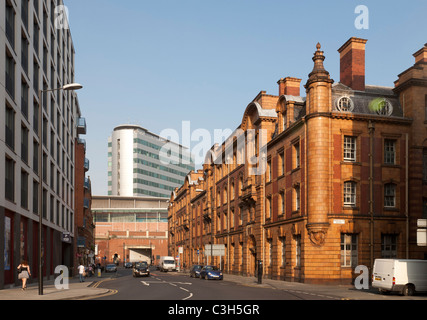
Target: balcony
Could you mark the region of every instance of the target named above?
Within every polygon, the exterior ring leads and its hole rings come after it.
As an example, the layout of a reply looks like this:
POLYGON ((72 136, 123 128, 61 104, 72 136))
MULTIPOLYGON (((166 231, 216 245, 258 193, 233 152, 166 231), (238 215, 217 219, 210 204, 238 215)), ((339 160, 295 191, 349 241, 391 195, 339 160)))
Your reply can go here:
POLYGON ((79 134, 83 134, 84 136, 87 132, 86 122, 85 118, 80 118, 78 119, 77 128, 77 133, 79 134))
POLYGON ((84 198, 83 202, 83 206, 85 209, 89 209, 90 205, 90 200, 86 198, 84 198))
POLYGON ((89 171, 90 167, 90 163, 89 159, 85 158, 84 165, 85 172, 89 171))
POLYGON ((89 179, 87 178, 85 178, 84 184, 84 188, 88 190, 91 190, 91 183, 89 179))

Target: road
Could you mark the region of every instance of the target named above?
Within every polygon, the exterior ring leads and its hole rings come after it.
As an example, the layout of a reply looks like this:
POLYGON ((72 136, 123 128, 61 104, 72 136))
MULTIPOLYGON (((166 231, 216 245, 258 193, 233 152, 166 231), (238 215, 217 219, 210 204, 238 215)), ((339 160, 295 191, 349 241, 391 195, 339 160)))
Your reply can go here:
POLYGON ((175 272, 163 273, 152 267, 150 277, 143 277, 133 278, 131 269, 119 268, 117 273, 103 274, 102 278, 91 278, 95 281, 94 286, 101 288, 107 288, 112 291, 107 295, 99 297, 95 300, 158 301, 258 301, 305 301, 309 300, 316 301, 363 300, 377 300, 381 301, 392 300, 417 300, 425 302, 427 298, 427 294, 418 294, 412 297, 405 297, 398 294, 380 295, 376 289, 364 290, 357 290, 352 287, 305 285, 305 284, 275 281, 277 282, 260 285, 256 284, 255 278, 248 278, 238 277, 241 282, 237 283, 236 278, 225 274, 223 281, 213 280, 202 280, 198 278, 190 278, 188 274, 175 272))
POLYGON ((105 279, 96 284, 98 288, 107 288, 112 289, 114 294, 101 297, 95 300, 154 300, 152 301, 171 300, 187 301, 196 300, 245 300, 249 301, 264 300, 340 300, 341 298, 335 296, 317 295, 312 293, 298 292, 290 292, 278 290, 271 288, 261 288, 252 286, 240 285, 226 280, 202 280, 198 278, 191 278, 186 274, 173 272, 165 273, 152 269, 150 277, 143 277, 133 278, 131 269, 127 269, 119 268, 117 274, 112 274, 102 275, 105 279))

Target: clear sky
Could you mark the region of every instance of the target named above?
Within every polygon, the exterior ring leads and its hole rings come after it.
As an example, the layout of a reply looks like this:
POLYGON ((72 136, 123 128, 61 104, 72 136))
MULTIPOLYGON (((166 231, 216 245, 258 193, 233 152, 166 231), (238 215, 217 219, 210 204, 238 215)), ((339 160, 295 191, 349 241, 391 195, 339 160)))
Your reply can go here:
POLYGON ((114 127, 123 124, 137 124, 157 134, 168 128, 181 132, 182 121, 190 121, 191 131, 202 128, 214 134, 214 129, 236 129, 240 124, 246 107, 262 89, 270 94, 278 94, 277 80, 289 76, 301 78, 304 85, 313 67, 312 57, 319 41, 326 56, 325 67, 335 81, 339 82, 339 48, 352 36, 368 39, 366 50, 366 83, 392 87, 399 74, 414 64, 413 54, 427 42, 427 1, 423 0, 300 0, 217 0, 213 1, 201 0, 64 0, 69 12, 70 27, 76 53, 76 81, 84 85, 84 89, 78 92, 80 106, 87 123, 87 156, 91 162, 90 175, 92 182, 92 194, 107 195, 108 139, 114 127), (355 22, 359 15, 354 11, 358 5, 365 5, 369 11, 369 29, 356 29, 355 22))

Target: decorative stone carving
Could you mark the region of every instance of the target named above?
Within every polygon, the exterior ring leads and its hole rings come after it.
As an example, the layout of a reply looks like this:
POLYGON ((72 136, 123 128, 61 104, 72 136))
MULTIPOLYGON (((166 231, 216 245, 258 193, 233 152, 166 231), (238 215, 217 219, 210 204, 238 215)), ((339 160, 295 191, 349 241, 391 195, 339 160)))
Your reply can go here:
POLYGON ((329 223, 319 223, 315 224, 307 224, 307 228, 309 236, 310 241, 316 246, 320 247, 324 245, 325 244, 326 236, 329 227, 329 223))

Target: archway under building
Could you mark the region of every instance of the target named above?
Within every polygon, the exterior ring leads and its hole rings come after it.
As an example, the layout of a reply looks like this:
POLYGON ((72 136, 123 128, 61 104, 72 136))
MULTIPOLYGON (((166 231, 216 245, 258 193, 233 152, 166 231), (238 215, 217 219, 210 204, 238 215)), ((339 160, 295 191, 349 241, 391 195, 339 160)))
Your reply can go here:
POLYGON ((152 253, 154 249, 153 247, 140 246, 134 247, 135 246, 127 248, 128 252, 127 257, 128 255, 128 261, 133 263, 136 262, 146 261, 149 265, 152 263, 153 254, 152 253))

